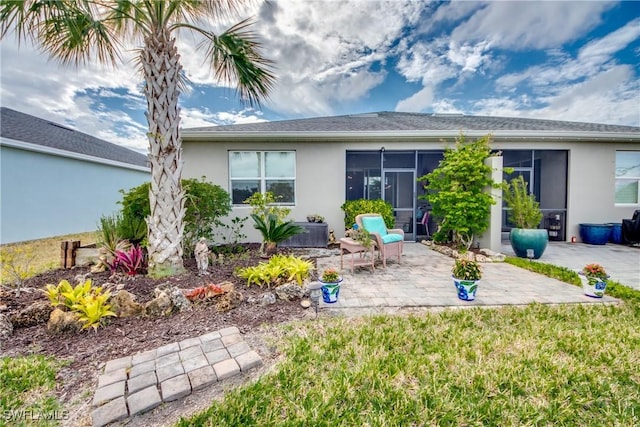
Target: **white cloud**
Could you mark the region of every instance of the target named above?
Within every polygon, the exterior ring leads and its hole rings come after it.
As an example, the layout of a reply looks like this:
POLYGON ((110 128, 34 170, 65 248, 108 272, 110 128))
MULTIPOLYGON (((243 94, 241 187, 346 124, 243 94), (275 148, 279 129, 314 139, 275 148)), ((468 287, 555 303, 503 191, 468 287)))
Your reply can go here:
POLYGON ((477 10, 470 18, 459 25, 450 35, 455 42, 488 41, 496 47, 518 50, 551 48, 566 42, 576 40, 600 23, 602 12, 613 7, 615 3, 611 2, 589 1, 549 1, 541 2, 519 1, 497 1, 488 3, 483 7, 477 10))
POLYGON ((202 109, 196 108, 182 108, 181 113, 181 128, 209 127, 213 126, 262 122, 267 121, 260 117, 262 113, 250 109, 246 109, 238 112, 234 111, 228 112, 212 112, 206 108, 202 109))
POLYGON ((415 93, 411 96, 398 102, 396 106, 395 111, 404 112, 421 112, 430 107, 433 101, 433 88, 430 86, 425 86, 419 91, 415 93))

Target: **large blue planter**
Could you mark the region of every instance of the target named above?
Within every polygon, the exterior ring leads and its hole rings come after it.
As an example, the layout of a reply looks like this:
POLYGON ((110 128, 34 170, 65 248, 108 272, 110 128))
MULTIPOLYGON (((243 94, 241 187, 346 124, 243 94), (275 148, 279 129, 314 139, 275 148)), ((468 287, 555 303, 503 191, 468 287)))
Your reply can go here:
POLYGON ((612 224, 596 224, 584 223, 579 225, 579 233, 583 243, 595 245, 603 245, 607 243, 611 235, 612 224))
POLYGON ((622 243, 622 224, 620 223, 610 223, 612 224, 607 224, 612 226, 611 233, 609 238, 609 242, 620 244, 622 243))
POLYGON ((539 259, 544 252, 548 243, 548 233, 546 229, 529 229, 513 228, 510 232, 510 242, 516 256, 523 258, 528 258, 539 259), (528 256, 527 250, 533 250, 533 257, 528 256))

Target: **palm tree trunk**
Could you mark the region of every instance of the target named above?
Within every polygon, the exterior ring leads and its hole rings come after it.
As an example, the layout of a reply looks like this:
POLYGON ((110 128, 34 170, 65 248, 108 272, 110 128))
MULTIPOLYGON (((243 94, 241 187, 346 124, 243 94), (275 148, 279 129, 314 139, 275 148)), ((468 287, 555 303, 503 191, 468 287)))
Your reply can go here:
POLYGON ((151 169, 151 182, 149 198, 151 215, 147 218, 148 232, 149 275, 157 277, 177 274, 184 271, 182 242, 184 229, 183 220, 185 211, 183 190, 181 184, 181 176, 183 164, 179 125, 180 120, 178 102, 180 92, 178 88, 179 76, 182 69, 174 40, 166 29, 160 29, 147 37, 140 58, 145 80, 144 90, 148 105, 147 118, 149 129, 149 158, 151 169))

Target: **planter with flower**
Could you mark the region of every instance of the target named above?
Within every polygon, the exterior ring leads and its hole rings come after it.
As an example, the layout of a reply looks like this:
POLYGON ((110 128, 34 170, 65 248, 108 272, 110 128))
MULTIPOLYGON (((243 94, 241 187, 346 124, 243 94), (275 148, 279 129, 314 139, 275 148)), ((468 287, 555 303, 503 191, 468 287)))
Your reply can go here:
POLYGON ((455 260, 455 263, 452 269, 453 280, 457 290, 459 299, 467 301, 471 301, 475 299, 477 287, 477 283, 481 278, 481 270, 479 265, 476 261, 460 258, 455 260))
POLYGON ((326 303, 333 303, 337 302, 341 284, 343 280, 339 273, 336 269, 330 268, 326 268, 323 273, 319 279, 319 281, 322 285, 321 289, 323 297, 323 301, 326 303))
POLYGON ((581 279, 585 295, 597 298, 602 298, 605 292, 609 276, 601 265, 597 264, 588 264, 578 273, 581 279))

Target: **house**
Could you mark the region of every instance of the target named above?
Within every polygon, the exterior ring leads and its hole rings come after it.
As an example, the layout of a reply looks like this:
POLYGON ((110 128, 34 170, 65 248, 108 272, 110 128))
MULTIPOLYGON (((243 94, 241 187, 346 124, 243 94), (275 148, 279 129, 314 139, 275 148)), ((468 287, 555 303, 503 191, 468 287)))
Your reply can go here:
POLYGON ((101 216, 111 214, 120 209, 116 203, 121 198, 120 189, 127 190, 150 180, 150 172, 145 155, 43 119, 2 107, 0 118, 0 243, 7 243, 80 232, 96 230, 101 216))
MULTIPOLYGON (((272 191, 281 196, 281 202, 292 207, 292 217, 299 222, 313 212, 322 215, 339 238, 345 227, 341 206, 345 200, 382 198, 393 204, 397 227, 403 227, 407 240, 419 240, 436 229, 432 219, 421 221, 422 213, 430 211, 428 204, 418 197, 424 193, 423 184, 416 180, 437 167, 446 146, 452 146, 459 135, 475 139, 489 134, 493 135, 492 149, 502 152, 502 158, 493 165, 499 173, 493 175, 501 178, 501 167, 509 167, 527 180, 545 215, 542 226, 555 225, 555 239, 569 241, 574 236, 579 237, 579 223, 619 223, 640 207, 640 127, 517 118, 470 116, 459 114, 429 114, 380 112, 362 114, 188 129, 182 131, 186 177, 205 177, 230 191, 236 216, 250 212, 243 200, 255 191, 272 191)), ((492 225, 481 244, 499 249, 501 234, 510 228, 500 203, 492 210, 492 225)), ((259 240, 260 235, 249 233, 249 240, 259 240)))

